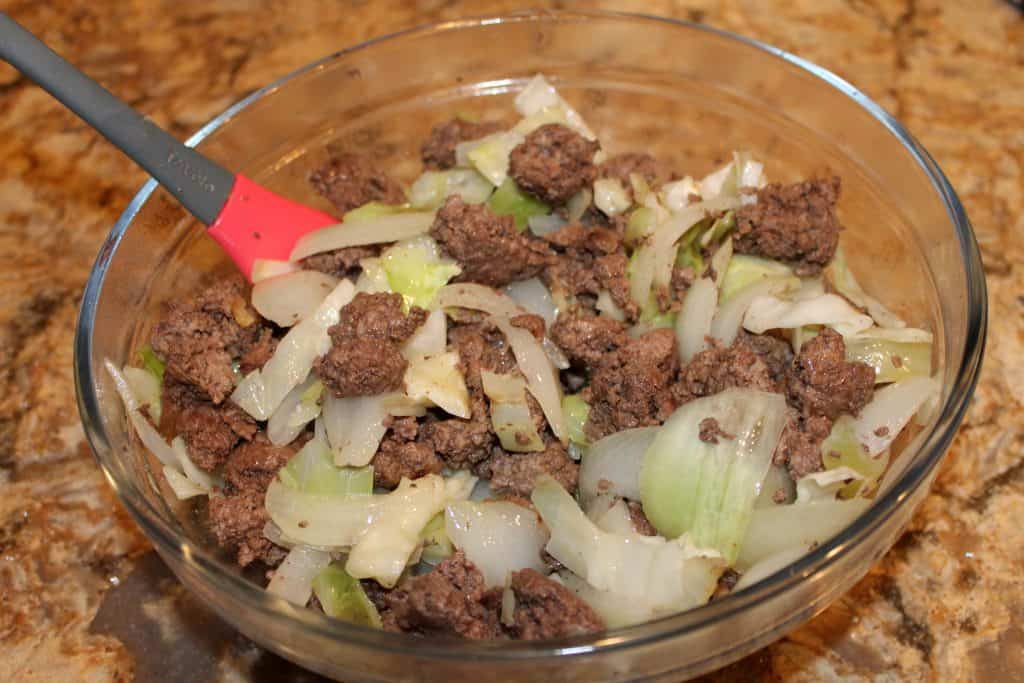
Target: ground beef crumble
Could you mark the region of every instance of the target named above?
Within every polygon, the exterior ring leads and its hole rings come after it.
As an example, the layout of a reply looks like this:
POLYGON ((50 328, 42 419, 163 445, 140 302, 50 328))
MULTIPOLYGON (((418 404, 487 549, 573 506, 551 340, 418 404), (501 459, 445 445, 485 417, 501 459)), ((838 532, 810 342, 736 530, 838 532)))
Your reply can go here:
POLYGON ((643 510, 642 505, 639 501, 627 501, 626 503, 633 528, 639 534, 645 536, 654 536, 658 535, 656 530, 646 516, 643 510))
POLYGON ((556 440, 552 439, 547 442, 545 451, 521 453, 508 453, 498 448, 491 459, 486 462, 486 468, 480 472, 488 476, 492 490, 499 492, 529 497, 532 492, 538 478, 545 474, 551 476, 570 493, 574 493, 577 487, 580 465, 569 457, 564 446, 556 440))
POLYGON ((413 305, 407 315, 402 311, 402 295, 391 293, 368 294, 360 291, 341 311, 339 322, 328 330, 333 344, 328 352, 315 361, 314 369, 324 384, 334 395, 339 397, 373 395, 399 389, 408 363, 398 346, 411 336, 427 317, 427 312, 413 305))
POLYGON ((497 216, 486 205, 466 204, 459 195, 451 195, 439 210, 429 233, 438 242, 444 253, 457 261, 462 269, 457 281, 473 282, 498 287, 535 276, 552 261, 553 255, 545 243, 517 231, 513 216, 497 216))
POLYGON ((734 436, 722 430, 717 420, 713 417, 706 417, 699 423, 699 439, 704 442, 710 444, 718 444, 720 439, 733 439, 734 436))
POLYGON ((201 469, 211 472, 224 464, 239 441, 252 439, 258 431, 257 422, 229 399, 218 406, 208 401, 198 399, 178 382, 166 380, 162 393, 162 405, 168 413, 168 423, 173 425, 173 433, 183 438, 192 461, 201 469))
MULTIPOLYGON (((511 574, 511 589, 515 596, 515 607, 512 617, 512 623, 505 628, 512 637, 525 640, 551 639, 600 631, 604 629, 604 622, 590 606, 564 585, 550 579, 533 569, 525 569, 511 574)), ((500 606, 500 591, 497 599, 500 606)))
POLYGON ((802 416, 792 408, 772 461, 777 465, 785 465, 794 480, 824 469, 821 445, 831 432, 832 420, 824 416, 802 416))
POLYGON ((427 442, 416 440, 419 430, 417 420, 412 417, 394 418, 372 462, 375 486, 390 489, 396 488, 403 478, 414 479, 431 474, 439 474, 444 466, 444 462, 427 442))
POLYGON ((734 237, 734 247, 737 253, 758 255, 791 263, 799 276, 815 275, 829 263, 836 251, 841 226, 835 214, 835 207, 840 191, 840 182, 838 176, 822 180, 811 180, 789 185, 770 184, 758 191, 756 203, 746 205, 736 212, 737 227, 734 237))
POLYGON ((601 360, 627 343, 628 337, 625 324, 610 318, 582 314, 578 311, 562 313, 556 320, 551 329, 550 334, 552 341, 562 349, 571 361, 588 366, 596 366, 601 360))
POLYGON ((369 202, 378 202, 386 204, 402 204, 405 200, 405 195, 400 185, 378 168, 371 159, 363 155, 345 153, 332 158, 310 175, 310 182, 317 191, 331 202, 339 214, 343 214, 369 202))
POLYGON ((523 142, 512 149, 509 161, 509 174, 521 188, 548 203, 560 204, 565 202, 580 190, 592 183, 596 176, 596 168, 593 163, 593 157, 600 148, 599 142, 588 140, 565 125, 554 123, 542 125, 528 134, 523 142))
POLYGON ((456 166, 456 147, 459 143, 476 140, 501 130, 502 123, 490 121, 478 122, 471 122, 461 118, 454 118, 444 123, 434 126, 428 138, 421 147, 421 158, 426 168, 433 170, 445 170, 456 166))
POLYGON ((740 341, 726 348, 716 343, 696 355, 681 371, 678 383, 673 386, 673 393, 678 403, 682 404, 694 399, 715 394, 732 387, 748 388, 771 392, 778 389, 766 362, 744 342, 740 341))
POLYGON ((830 328, 824 328, 821 332, 802 346, 792 365, 787 384, 789 396, 791 403, 809 415, 822 415, 833 421, 842 414, 856 415, 872 397, 875 378, 874 368, 864 363, 846 361, 845 344, 841 335, 830 328))

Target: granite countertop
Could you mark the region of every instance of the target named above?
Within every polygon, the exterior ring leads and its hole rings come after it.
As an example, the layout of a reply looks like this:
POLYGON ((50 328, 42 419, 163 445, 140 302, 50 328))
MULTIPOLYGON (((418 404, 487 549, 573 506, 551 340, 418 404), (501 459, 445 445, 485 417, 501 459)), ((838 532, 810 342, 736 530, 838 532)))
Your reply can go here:
MULTIPOLYGON (((957 3, 940 0, 724 0, 626 0, 588 5, 677 16, 736 31, 796 52, 852 81, 906 124, 935 156, 958 190, 975 225, 988 276, 991 326, 984 370, 973 405, 931 493, 901 541, 850 593, 816 619, 775 644, 706 680, 853 681, 1024 681, 1024 458, 1024 17, 1007 3, 996 0, 957 3)), ((316 677, 258 649, 191 599, 163 566, 115 498, 88 450, 75 408, 70 349, 80 296, 97 248, 145 175, 67 112, 5 65, 0 65, 0 251, 7 255, 0 276, 0 605, 0 681, 311 680, 316 677)), ((8 0, 4 8, 66 56, 171 132, 183 138, 231 103, 307 61, 373 36, 424 22, 514 8, 515 2, 392 1, 214 0, 207 2, 117 2, 110 0, 8 0)))

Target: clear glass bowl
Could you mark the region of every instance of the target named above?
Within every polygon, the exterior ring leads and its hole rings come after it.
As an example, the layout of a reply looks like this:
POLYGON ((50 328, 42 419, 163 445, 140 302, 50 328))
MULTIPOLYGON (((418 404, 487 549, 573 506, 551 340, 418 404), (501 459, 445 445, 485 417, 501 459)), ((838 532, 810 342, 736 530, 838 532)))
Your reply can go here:
POLYGON ((305 177, 331 150, 355 149, 372 154, 405 182, 418 173, 418 145, 432 125, 458 112, 507 117, 513 95, 533 73, 545 72, 582 112, 608 151, 646 150, 696 177, 722 162, 732 149, 748 149, 766 162, 771 179, 787 181, 829 171, 844 179, 840 208, 850 260, 868 290, 903 313, 911 323, 936 331, 936 360, 943 385, 941 404, 931 421, 902 450, 888 484, 868 511, 834 539, 754 586, 692 611, 631 628, 555 642, 467 642, 411 637, 354 627, 270 597, 218 552, 198 524, 193 510, 170 497, 152 461, 134 442, 102 362, 108 357, 120 365, 146 336, 161 304, 232 268, 196 222, 150 181, 138 193, 101 249, 84 296, 75 347, 76 376, 81 416, 97 458, 126 506, 180 580, 239 630, 265 647, 318 672, 347 681, 395 680, 506 681, 678 679, 718 668, 778 638, 820 611, 854 584, 893 543, 924 496, 968 404, 979 370, 986 320, 985 285, 975 239, 957 196, 930 156, 899 124, 847 82, 783 51, 709 28, 651 17, 575 12, 542 12, 449 23, 416 29, 337 53, 257 92, 210 123, 190 140, 206 154, 297 200, 319 203, 305 177))

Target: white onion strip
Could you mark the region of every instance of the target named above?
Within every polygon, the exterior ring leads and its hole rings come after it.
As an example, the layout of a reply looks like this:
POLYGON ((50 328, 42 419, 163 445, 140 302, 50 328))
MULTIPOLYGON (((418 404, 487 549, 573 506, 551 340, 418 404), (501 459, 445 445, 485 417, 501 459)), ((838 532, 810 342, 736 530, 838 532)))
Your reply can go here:
POLYGON ((858 439, 871 456, 876 456, 888 447, 923 404, 939 394, 941 387, 935 378, 918 376, 905 379, 875 391, 873 398, 862 410, 855 422, 855 432, 858 439))
POLYGON ((290 256, 292 262, 315 254, 347 247, 402 241, 426 233, 430 228, 434 220, 434 212, 402 212, 371 217, 353 217, 343 222, 320 229, 303 236, 297 242, 290 256))
POLYGON ((711 334, 712 323, 717 309, 718 289, 711 278, 700 278, 687 290, 675 327, 678 344, 678 353, 683 364, 689 363, 693 357, 708 347, 707 339, 711 334))
POLYGON ((254 284, 251 298, 253 307, 265 318, 270 320, 282 327, 290 327, 311 314, 323 300, 338 284, 338 278, 317 271, 303 270, 260 280, 254 284))
POLYGON ((303 608, 309 602, 313 591, 312 584, 317 575, 331 563, 331 557, 329 553, 299 545, 294 547, 276 569, 266 591, 303 608))

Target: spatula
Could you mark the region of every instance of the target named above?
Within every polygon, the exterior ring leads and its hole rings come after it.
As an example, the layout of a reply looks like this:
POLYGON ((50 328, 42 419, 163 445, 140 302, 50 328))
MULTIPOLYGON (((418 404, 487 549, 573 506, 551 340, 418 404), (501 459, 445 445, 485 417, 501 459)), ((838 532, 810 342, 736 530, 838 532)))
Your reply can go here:
POLYGON ((208 234, 219 243, 248 279, 252 280, 254 263, 259 259, 288 260, 296 241, 306 233, 339 222, 331 215, 281 197, 240 174, 234 173, 181 142, 148 120, 58 55, 5 13, 0 13, 0 57, 31 79, 105 137, 151 175, 191 213, 208 227, 208 234))

